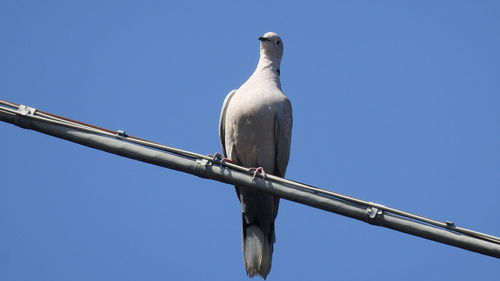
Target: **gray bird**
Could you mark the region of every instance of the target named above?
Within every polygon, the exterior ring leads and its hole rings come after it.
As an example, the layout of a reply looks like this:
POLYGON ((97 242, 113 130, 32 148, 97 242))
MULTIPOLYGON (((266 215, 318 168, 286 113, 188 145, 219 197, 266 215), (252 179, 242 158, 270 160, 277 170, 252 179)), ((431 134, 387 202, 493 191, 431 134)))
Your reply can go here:
MULTIPOLYGON (((238 89, 231 91, 224 100, 219 122, 219 134, 225 157, 242 166, 263 168, 265 172, 284 178, 289 159, 292 125, 292 109, 290 101, 282 92, 280 81, 280 64, 283 53, 283 43, 281 39, 276 33, 269 32, 260 37, 260 58, 255 71, 245 83, 238 89)), ((275 235, 274 222, 278 212, 279 198, 239 186, 235 186, 237 195, 240 201, 242 210, 242 235, 243 241, 242 248, 247 275, 254 278, 257 274, 265 279, 270 271, 272 261, 273 245, 275 241, 275 235)))

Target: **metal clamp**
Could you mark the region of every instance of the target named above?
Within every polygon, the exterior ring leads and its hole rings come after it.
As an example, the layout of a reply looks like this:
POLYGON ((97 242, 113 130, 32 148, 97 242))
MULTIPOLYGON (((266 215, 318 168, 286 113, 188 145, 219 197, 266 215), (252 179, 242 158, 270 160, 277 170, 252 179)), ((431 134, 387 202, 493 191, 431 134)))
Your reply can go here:
POLYGON ((196 158, 196 163, 193 168, 193 172, 198 176, 202 178, 208 178, 207 173, 207 167, 208 167, 212 165, 212 162, 206 159, 204 159, 198 158, 197 160, 196 158))
POLYGON ((116 133, 116 137, 119 138, 127 138, 128 136, 124 130, 117 130, 116 133))
POLYGON ((29 129, 31 129, 31 119, 33 119, 28 117, 33 117, 36 110, 35 108, 30 107, 23 105, 19 105, 18 110, 19 115, 17 113, 14 119, 14 124, 22 128, 29 129))
POLYGON ((207 156, 212 158, 212 161, 213 163, 221 165, 224 160, 223 161, 223 157, 222 154, 221 154, 217 152, 213 154, 208 154, 207 156))
POLYGON ((26 115, 33 116, 36 110, 36 108, 31 107, 23 105, 19 105, 18 111, 21 115, 26 116, 26 115))
POLYGON ((446 221, 445 223, 447 228, 451 229, 455 228, 455 223, 451 221, 446 221))
POLYGON ((366 209, 367 215, 368 213, 369 218, 374 219, 375 219, 376 216, 382 214, 382 210, 377 209, 379 208, 373 207, 369 207, 366 209))
POLYGON ((369 206, 366 210, 366 213, 368 216, 367 222, 371 224, 377 224, 377 216, 379 216, 383 214, 383 210, 373 206, 369 206))

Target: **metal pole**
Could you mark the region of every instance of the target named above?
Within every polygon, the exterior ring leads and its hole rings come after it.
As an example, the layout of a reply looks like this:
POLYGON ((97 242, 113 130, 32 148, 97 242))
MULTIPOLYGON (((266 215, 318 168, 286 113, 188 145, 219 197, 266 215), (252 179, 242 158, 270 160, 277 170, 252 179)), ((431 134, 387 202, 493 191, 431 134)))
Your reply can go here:
POLYGON ((128 143, 119 137, 115 138, 87 131, 64 124, 60 124, 0 110, 0 120, 6 122, 14 124, 23 128, 34 130, 83 145, 125 157, 148 163, 231 184, 251 188, 289 200, 366 222, 453 246, 495 257, 500 258, 500 245, 476 238, 454 232, 450 230, 442 229, 385 212, 375 207, 346 201, 337 198, 321 195, 289 185, 260 178, 253 179, 249 174, 216 164, 204 158, 196 159, 164 152, 134 144, 128 143))

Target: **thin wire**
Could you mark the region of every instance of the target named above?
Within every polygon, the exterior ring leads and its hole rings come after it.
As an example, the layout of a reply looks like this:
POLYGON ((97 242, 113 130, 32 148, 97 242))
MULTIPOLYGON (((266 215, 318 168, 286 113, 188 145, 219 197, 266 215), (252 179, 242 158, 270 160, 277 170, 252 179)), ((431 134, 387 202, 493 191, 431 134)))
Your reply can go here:
MULTIPOLYGON (((204 159, 229 168, 244 172, 249 173, 250 169, 233 163, 222 161, 213 156, 205 155, 171 147, 143 139, 132 136, 122 136, 117 132, 96 126, 38 110, 36 110, 33 115, 27 115, 30 117, 41 121, 48 122, 89 132, 121 139, 125 141, 168 152, 194 159, 204 159)), ((268 174, 266 174, 265 178, 272 181, 285 184, 295 188, 299 188, 313 193, 344 200, 353 203, 382 210, 394 214, 432 225, 452 231, 464 234, 495 243, 500 245, 500 238, 490 235, 457 226, 417 215, 396 209, 379 204, 355 198, 345 195, 298 182, 268 174)), ((0 107, 0 110, 19 115, 20 113, 18 109, 21 106, 7 101, 0 100, 0 104, 12 107, 10 108, 0 107)))
MULTIPOLYGON (((110 130, 93 125, 74 120, 42 111, 37 109, 31 117, 38 120, 48 122, 53 122, 59 125, 62 125, 73 128, 80 129, 90 132, 111 137, 117 137, 130 142, 165 151, 170 152, 191 158, 196 159, 200 158, 208 160, 213 160, 213 157, 199 154, 184 150, 171 147, 136 137, 132 136, 122 137, 119 136, 118 132, 110 130)), ((15 114, 19 114, 18 109, 13 109, 0 107, 0 110, 15 114)), ((19 105, 0 100, 0 104, 7 105, 13 107, 19 107, 19 105)))
POLYGON ((7 101, 1 100, 0 99, 0 104, 1 104, 15 108, 18 108, 19 106, 18 104, 12 103, 7 101))

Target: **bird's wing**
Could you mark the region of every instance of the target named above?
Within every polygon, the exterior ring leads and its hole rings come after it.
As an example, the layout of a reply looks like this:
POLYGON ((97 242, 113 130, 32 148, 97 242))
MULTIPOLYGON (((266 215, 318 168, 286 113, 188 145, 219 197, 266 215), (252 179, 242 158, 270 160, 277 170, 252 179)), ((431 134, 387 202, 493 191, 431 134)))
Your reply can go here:
POLYGON ((291 143, 291 136, 293 119, 292 116, 292 109, 291 104, 288 98, 286 98, 280 111, 276 114, 275 119, 275 142, 276 154, 275 175, 282 177, 284 177, 286 172, 286 168, 289 160, 290 149, 291 143))
POLYGON ((228 95, 226 97, 223 103, 222 109, 220 114, 219 123, 219 135, 221 143, 224 156, 227 157, 227 152, 225 146, 225 119, 227 108, 233 95, 236 93, 237 89, 233 89, 235 90, 230 91, 228 95))

